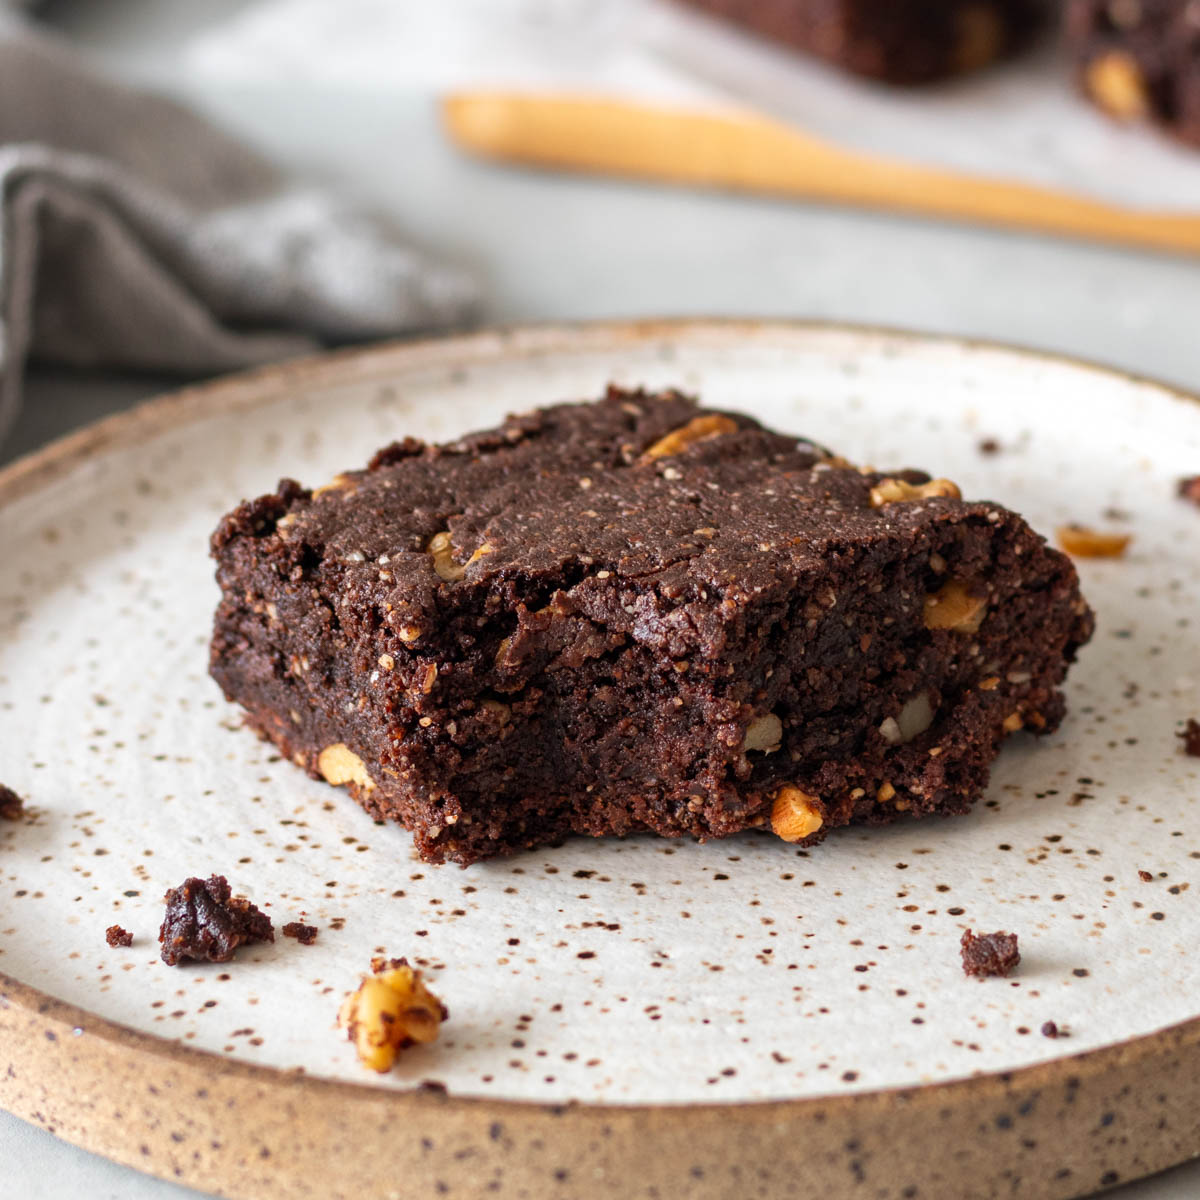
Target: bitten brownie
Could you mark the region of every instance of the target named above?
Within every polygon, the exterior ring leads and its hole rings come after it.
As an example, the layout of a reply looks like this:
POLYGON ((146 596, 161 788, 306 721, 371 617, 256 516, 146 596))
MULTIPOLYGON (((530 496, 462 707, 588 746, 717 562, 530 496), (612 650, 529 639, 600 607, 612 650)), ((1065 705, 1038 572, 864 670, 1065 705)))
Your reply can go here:
POLYGON ((776 41, 824 59, 851 72, 895 84, 929 83, 980 68, 1026 44, 1042 22, 1045 6, 1042 0, 681 0, 692 7, 702 9, 776 41))
POLYGON ((1083 91, 1102 109, 1120 120, 1151 120, 1186 141, 1200 146, 1200 25, 1195 4, 1188 0, 1068 0, 1066 33, 1083 91))
POLYGON ((808 441, 767 430, 747 415, 703 411, 682 394, 610 391, 603 401, 537 410, 442 446, 400 441, 316 492, 289 481, 226 516, 211 541, 223 596, 216 614, 210 671, 255 727, 310 774, 347 787, 372 816, 403 822, 426 860, 469 862, 577 834, 719 837, 765 826, 788 841, 809 841, 838 825, 965 811, 987 783, 989 765, 1007 733, 1053 731, 1065 710, 1059 684, 1093 623, 1070 560, 997 503, 961 501, 953 484, 918 473, 860 471, 808 441))

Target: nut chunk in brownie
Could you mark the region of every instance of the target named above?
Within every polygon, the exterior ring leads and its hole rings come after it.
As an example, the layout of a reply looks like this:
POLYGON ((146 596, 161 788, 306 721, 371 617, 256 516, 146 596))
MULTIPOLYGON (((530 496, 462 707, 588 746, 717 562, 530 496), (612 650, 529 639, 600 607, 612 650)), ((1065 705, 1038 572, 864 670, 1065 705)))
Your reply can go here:
POLYGON ((185 960, 225 962, 231 959, 238 946, 252 942, 275 941, 272 921, 245 897, 232 897, 230 886, 224 876, 214 875, 205 880, 191 876, 178 888, 168 890, 165 895, 166 911, 159 933, 162 961, 173 966, 185 960))
POLYGON ((1023 46, 1042 23, 1045 6, 1043 0, 682 0, 693 8, 700 8, 778 42, 819 57, 853 73, 897 84, 922 84, 978 69, 1023 46))
POLYGON ((346 787, 373 816, 403 822, 426 860, 464 862, 552 842, 568 834, 718 837, 766 826, 788 841, 809 841, 842 824, 965 811, 987 783, 989 765, 1008 733, 1053 731, 1065 710, 1059 687, 1076 649, 1092 633, 1072 562, 997 503, 962 501, 954 484, 915 472, 862 472, 806 440, 768 430, 746 415, 701 410, 682 394, 611 391, 603 401, 539 409, 443 446, 398 443, 313 493, 291 482, 227 516, 212 540, 223 596, 216 615, 210 671, 252 724, 312 775, 346 787))
POLYGON ((1068 39, 1082 89, 1094 103, 1118 120, 1146 120, 1157 124, 1183 140, 1200 145, 1200 27, 1194 2, 1187 0, 1068 0, 1066 22, 1068 39))

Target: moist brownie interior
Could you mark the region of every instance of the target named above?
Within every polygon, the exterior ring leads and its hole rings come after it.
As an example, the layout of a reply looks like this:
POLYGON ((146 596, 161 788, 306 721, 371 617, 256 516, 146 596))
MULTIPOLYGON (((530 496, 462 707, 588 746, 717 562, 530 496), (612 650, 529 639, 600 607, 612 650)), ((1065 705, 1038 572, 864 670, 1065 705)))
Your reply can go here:
POLYGON ((290 481, 226 516, 212 539, 221 589, 210 667, 228 697, 245 706, 249 722, 311 774, 348 787, 370 813, 404 823, 426 860, 468 862, 578 834, 718 837, 762 826, 791 841, 815 841, 836 825, 965 811, 986 785, 989 765, 1007 733, 1053 731, 1065 710, 1059 684, 1093 624, 1071 563, 1015 514, 992 502, 963 502, 952 485, 917 472, 862 471, 806 440, 770 431, 745 415, 701 410, 683 394, 610 391, 602 401, 537 410, 441 447, 405 439, 315 492, 290 481))

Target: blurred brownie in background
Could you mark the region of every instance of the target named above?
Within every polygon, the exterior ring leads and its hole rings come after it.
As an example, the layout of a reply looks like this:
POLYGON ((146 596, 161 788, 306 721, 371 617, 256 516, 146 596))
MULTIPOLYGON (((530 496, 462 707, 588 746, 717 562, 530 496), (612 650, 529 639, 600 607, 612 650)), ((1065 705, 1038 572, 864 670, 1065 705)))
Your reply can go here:
POLYGON ((1157 123, 1184 140, 1200 146, 1200 5, 1191 0, 1069 0, 1067 8, 1067 36, 1076 64, 1081 87, 1091 100, 1110 115, 1122 120, 1147 120, 1157 123))
POLYGON ((1025 45, 1041 24, 1046 5, 1042 0, 681 0, 688 5, 726 19, 772 39, 824 59, 853 73, 895 84, 921 84, 979 69, 1025 45))

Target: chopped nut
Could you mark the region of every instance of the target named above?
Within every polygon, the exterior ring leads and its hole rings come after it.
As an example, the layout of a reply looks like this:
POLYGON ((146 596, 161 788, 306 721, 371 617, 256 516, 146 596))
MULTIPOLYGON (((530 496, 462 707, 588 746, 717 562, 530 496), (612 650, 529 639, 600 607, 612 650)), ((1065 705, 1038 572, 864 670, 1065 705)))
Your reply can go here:
POLYGON ((876 798, 879 803, 885 803, 893 799, 896 794, 896 790, 889 780, 884 782, 877 791, 876 798))
POLYGON ((399 627, 398 635, 403 642, 410 645, 416 642, 421 636, 422 631, 419 626, 412 624, 404 624, 399 627))
POLYGON ((935 479, 918 486, 896 478, 885 478, 870 490, 870 500, 872 507, 879 508, 891 503, 916 501, 941 497, 956 499, 961 499, 961 492, 957 485, 947 479, 935 479))
POLYGON ((495 547, 486 542, 474 551, 465 564, 454 561, 451 534, 446 530, 433 535, 428 544, 427 551, 433 558, 434 570, 444 582, 458 582, 464 578, 466 569, 481 558, 495 552, 495 547))
POLYGON ((480 707, 494 717, 503 725, 507 724, 511 718, 511 707, 507 704, 497 700, 488 698, 481 701, 480 707))
POLYGON ((1100 532, 1079 525, 1067 525, 1059 528, 1056 532, 1060 547, 1069 554, 1080 557, 1121 557, 1132 540, 1132 535, 1100 532))
POLYGON ((390 654, 384 653, 378 657, 378 665, 385 670, 390 671, 394 669, 395 665, 394 657, 390 654))
POLYGON ((1006 977, 1020 962, 1017 935, 1001 931, 977 935, 969 929, 963 932, 960 944, 962 965, 965 974, 979 978, 994 976, 1006 977))
POLYGON ((331 785, 338 786, 353 783, 368 791, 373 789, 375 785, 360 757, 352 751, 343 743, 337 743, 324 748, 318 757, 317 766, 320 773, 331 785))
POLYGON ((956 42, 953 59, 955 70, 965 73, 975 71, 995 60, 1004 46, 1004 29, 997 7, 993 4, 980 4, 968 5, 957 12, 956 42))
POLYGON ((970 595, 965 584, 958 580, 950 580, 936 593, 926 596, 924 603, 924 623, 927 629, 943 629, 963 633, 974 633, 978 631, 986 615, 987 603, 985 598, 970 595))
POLYGON ((901 744, 911 741, 929 728, 932 723, 934 714, 928 694, 923 691, 916 694, 905 703, 894 721, 896 737, 886 739, 901 744))
POLYGON ((1008 715, 1002 723, 1002 727, 1004 731, 1010 733, 1015 732, 1023 728, 1024 722, 1022 715, 1017 710, 1008 715))
POLYGON ((346 474, 337 474, 327 484, 314 489, 312 495, 314 499, 328 492, 350 492, 354 490, 354 480, 346 474))
POLYGON ((785 785, 776 793, 771 814, 771 826, 776 835, 786 842, 799 842, 816 833, 824 823, 823 807, 819 799, 791 785, 785 785))
POLYGON ((399 1051, 414 1043, 430 1043, 437 1039, 439 1025, 449 1016, 446 1008, 426 987, 419 972, 402 959, 374 960, 371 965, 375 973, 364 977, 358 990, 347 996, 339 1011, 338 1022, 355 1045, 360 1061, 367 1067, 378 1072, 386 1072, 392 1067, 399 1051))
POLYGON ((879 732, 883 739, 890 744, 899 744, 902 740, 902 736, 899 724, 896 718, 889 716, 879 725, 879 732))
POLYGON ((732 418, 718 414, 706 414, 693 419, 662 437, 643 452, 639 461, 643 463, 679 454, 692 444, 715 437, 736 432, 738 425, 732 418))
POLYGON ((1084 75, 1084 87, 1097 104, 1111 115, 1121 120, 1132 120, 1146 117, 1151 112, 1151 100, 1141 68, 1132 56, 1125 52, 1113 50, 1101 55, 1089 64, 1084 75))
POLYGON ((780 748, 783 728, 780 718, 775 713, 767 713, 754 719, 747 728, 742 746, 743 752, 758 751, 771 754, 780 748))

